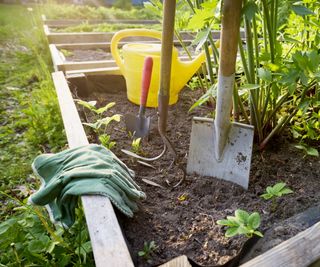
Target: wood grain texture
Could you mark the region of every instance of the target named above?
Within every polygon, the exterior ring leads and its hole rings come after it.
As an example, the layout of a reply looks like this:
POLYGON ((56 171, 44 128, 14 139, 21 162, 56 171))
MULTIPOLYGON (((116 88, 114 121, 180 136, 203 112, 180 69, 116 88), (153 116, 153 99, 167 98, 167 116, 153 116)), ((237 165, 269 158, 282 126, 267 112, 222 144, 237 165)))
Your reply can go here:
POLYGON ((243 267, 306 267, 308 266, 320 257, 320 222, 304 231, 282 243, 272 249, 240 266, 243 267))
POLYGON ((57 48, 54 44, 50 44, 49 47, 50 52, 52 61, 53 63, 54 70, 57 71, 62 70, 62 67, 60 66, 63 66, 64 62, 62 57, 61 54, 57 48))
POLYGON ((107 68, 113 67, 117 67, 117 66, 114 60, 95 60, 93 61, 66 61, 63 65, 63 71, 75 70, 88 69, 107 68))
POLYGON ((91 75, 93 76, 98 75, 117 75, 121 76, 122 75, 120 71, 119 67, 109 67, 107 68, 102 68, 88 69, 84 69, 67 71, 65 72, 67 79, 75 77, 73 76, 78 76, 78 74, 91 75))
MULTIPOLYGON (((97 267, 113 266, 126 267, 130 267, 134 266, 119 225, 110 201, 107 197, 99 196, 82 196, 81 198, 92 244, 95 261, 97 267)), ((86 136, 69 88, 63 72, 55 72, 52 75, 58 98, 64 125, 70 149, 71 148, 89 144, 86 136)))
POLYGON ((191 267, 191 265, 188 260, 187 256, 183 255, 181 256, 180 256, 171 260, 168 262, 159 266, 160 267, 191 267))

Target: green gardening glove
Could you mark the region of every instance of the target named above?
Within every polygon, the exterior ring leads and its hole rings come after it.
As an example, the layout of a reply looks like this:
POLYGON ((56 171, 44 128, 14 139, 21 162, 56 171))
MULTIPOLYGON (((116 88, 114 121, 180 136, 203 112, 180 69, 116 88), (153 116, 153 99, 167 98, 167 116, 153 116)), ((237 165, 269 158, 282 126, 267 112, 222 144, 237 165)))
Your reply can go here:
POLYGON ((100 145, 92 144, 71 149, 55 154, 44 154, 37 157, 34 161, 32 165, 34 172, 42 181, 41 189, 29 197, 29 202, 38 205, 46 205, 53 221, 60 222, 66 226, 70 227, 75 221, 75 209, 80 195, 102 195, 107 196, 120 211, 130 217, 132 217, 134 212, 138 210, 136 200, 145 199, 145 195, 134 181, 134 173, 109 150, 100 145))

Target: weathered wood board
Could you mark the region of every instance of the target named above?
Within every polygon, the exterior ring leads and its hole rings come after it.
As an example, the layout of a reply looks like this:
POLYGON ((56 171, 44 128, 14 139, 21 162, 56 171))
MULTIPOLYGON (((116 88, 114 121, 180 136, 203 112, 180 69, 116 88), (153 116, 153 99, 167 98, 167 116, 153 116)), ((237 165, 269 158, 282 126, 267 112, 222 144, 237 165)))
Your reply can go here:
POLYGON ((183 255, 178 257, 177 257, 164 264, 163 264, 158 267, 192 267, 192 266, 189 262, 187 256, 183 255))
POLYGON ((320 257, 320 221, 314 225, 306 230, 287 240, 272 249, 240 266, 242 267, 307 267, 320 257))
MULTIPOLYGON (((128 249, 112 206, 110 201, 107 197, 99 196, 82 196, 81 198, 87 223, 93 250, 95 262, 97 267, 113 266, 126 267, 130 267, 134 266, 128 249)), ((52 75, 58 98, 64 125, 70 149, 71 148, 84 145, 89 143, 86 136, 75 105, 73 99, 63 72, 54 72, 52 75)))

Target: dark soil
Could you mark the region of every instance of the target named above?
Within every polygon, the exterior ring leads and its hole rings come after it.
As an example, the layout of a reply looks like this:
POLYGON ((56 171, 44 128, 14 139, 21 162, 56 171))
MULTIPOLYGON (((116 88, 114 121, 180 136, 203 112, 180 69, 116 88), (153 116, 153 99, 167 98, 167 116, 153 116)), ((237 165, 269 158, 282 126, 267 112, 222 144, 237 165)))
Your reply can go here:
POLYGON ((107 52, 102 49, 90 49, 92 50, 79 49, 69 50, 65 49, 63 52, 66 59, 66 61, 79 62, 87 61, 104 60, 111 60, 112 58, 112 56, 110 52, 107 52))
MULTIPOLYGON (((132 140, 126 132, 123 119, 119 124, 114 124, 109 128, 112 139, 118 143, 113 150, 117 156, 136 172, 136 181, 147 195, 147 199, 139 203, 140 209, 132 220, 120 215, 119 219, 131 250, 132 256, 137 266, 154 266, 165 262, 177 256, 184 254, 194 261, 204 266, 220 265, 225 263, 237 255, 247 238, 243 237, 224 238, 225 228, 216 224, 217 219, 222 219, 229 215, 234 215, 234 211, 240 208, 251 212, 256 211, 261 214, 262 223, 259 231, 264 232, 274 225, 318 203, 320 199, 320 163, 318 158, 306 157, 298 150, 294 146, 288 138, 273 139, 265 151, 261 152, 254 148, 251 169, 249 189, 246 191, 236 184, 210 177, 203 177, 196 175, 187 175, 185 181, 175 188, 171 187, 182 178, 182 171, 176 166, 170 167, 173 156, 169 151, 159 160, 152 162, 154 169, 141 165, 120 151, 123 149, 131 149, 132 140), (277 199, 275 206, 259 197, 267 187, 281 181, 286 183, 295 192, 277 199), (158 248, 152 255, 150 264, 137 256, 138 251, 142 250, 144 242, 154 241, 158 248), (165 188, 161 188, 144 183, 141 179, 147 179, 157 183, 165 188)), ((175 147, 182 165, 186 168, 192 116, 208 116, 212 109, 206 106, 188 114, 188 110, 201 93, 184 89, 177 104, 170 107, 167 128, 167 135, 175 147)), ((103 105, 109 102, 116 102, 116 106, 109 111, 115 114, 138 114, 138 107, 127 100, 125 90, 105 92, 94 92, 87 100, 97 100, 99 105, 103 105)), ((157 109, 147 109, 146 115, 151 117, 152 124, 149 139, 142 140, 141 153, 147 157, 152 157, 160 154, 163 148, 163 142, 157 131, 157 109)), ((285 238, 289 238, 297 233, 296 229, 291 233, 288 227, 285 238)), ((90 114, 86 111, 86 116, 90 119, 90 114)), ((95 138, 91 136, 91 142, 95 142, 95 138)))

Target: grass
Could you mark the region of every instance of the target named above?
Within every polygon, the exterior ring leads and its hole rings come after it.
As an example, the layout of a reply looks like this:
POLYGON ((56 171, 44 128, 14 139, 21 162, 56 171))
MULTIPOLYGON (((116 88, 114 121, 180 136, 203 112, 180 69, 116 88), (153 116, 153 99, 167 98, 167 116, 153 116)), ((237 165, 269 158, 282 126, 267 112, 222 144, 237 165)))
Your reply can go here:
MULTIPOLYGON (((65 140, 57 104, 50 76, 51 64, 44 40, 41 34, 40 25, 34 10, 30 11, 24 6, 1 4, 0 9, 0 95, 1 100, 0 105, 0 175, 1 179, 0 190, 21 200, 28 196, 37 184, 32 174, 31 163, 35 156, 45 151, 57 150, 65 144, 65 140)), ((14 213, 13 209, 15 205, 12 201, 0 194, 0 221, 4 220, 14 213)))

